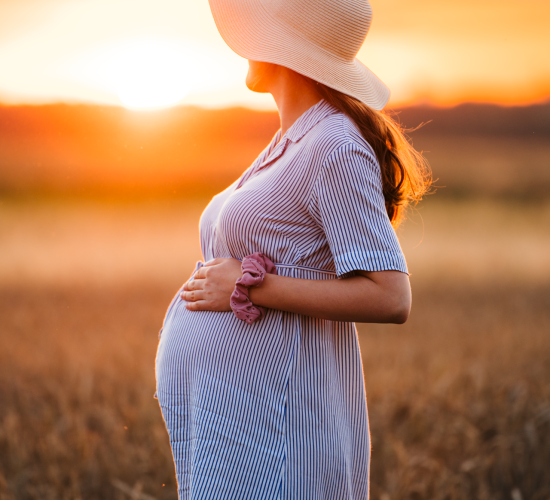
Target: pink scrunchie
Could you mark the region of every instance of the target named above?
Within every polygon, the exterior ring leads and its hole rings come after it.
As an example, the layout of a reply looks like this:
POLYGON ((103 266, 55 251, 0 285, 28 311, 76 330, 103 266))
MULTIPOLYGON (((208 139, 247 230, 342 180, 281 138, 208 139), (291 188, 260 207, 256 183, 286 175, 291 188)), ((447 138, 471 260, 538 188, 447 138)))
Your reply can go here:
POLYGON ((266 273, 277 275, 277 271, 275 266, 271 260, 261 253, 257 252, 244 258, 242 261, 241 269, 243 274, 236 282, 235 289, 231 296, 230 301, 231 307, 234 313, 237 318, 251 324, 260 319, 265 315, 265 309, 259 306, 255 306, 249 299, 249 288, 260 285, 263 281, 266 273))

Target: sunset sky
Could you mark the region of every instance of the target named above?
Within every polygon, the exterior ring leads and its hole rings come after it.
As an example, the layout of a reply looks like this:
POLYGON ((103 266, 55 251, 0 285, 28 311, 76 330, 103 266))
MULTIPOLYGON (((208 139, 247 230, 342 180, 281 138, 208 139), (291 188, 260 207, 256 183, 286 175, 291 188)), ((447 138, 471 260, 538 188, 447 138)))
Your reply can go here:
MULTIPOLYGON (((161 106, 176 103, 215 107, 239 104, 261 108, 273 108, 272 96, 253 94, 243 84, 248 64, 226 46, 217 32, 206 0, 0 0, 0 102, 11 104, 67 101, 121 104, 131 107, 161 106)), ((508 0, 464 0, 458 3, 439 0, 371 0, 374 12, 373 26, 359 56, 392 90, 391 106, 427 101, 446 106, 469 100, 512 104, 536 102, 550 98, 550 2, 546 0, 526 0, 519 2, 508 0)))

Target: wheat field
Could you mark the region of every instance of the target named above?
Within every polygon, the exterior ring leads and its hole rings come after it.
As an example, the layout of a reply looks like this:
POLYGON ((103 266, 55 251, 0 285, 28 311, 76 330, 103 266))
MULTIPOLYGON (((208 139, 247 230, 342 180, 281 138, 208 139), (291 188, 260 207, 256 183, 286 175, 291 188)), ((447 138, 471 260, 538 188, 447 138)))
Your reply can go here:
MULTIPOLYGON (((0 500, 177 499, 168 439, 154 394, 154 361, 158 332, 167 303, 200 257, 196 222, 206 201, 156 200, 123 203, 77 200, 1 200, 0 205, 0 500)), ((414 309, 406 325, 358 325, 364 368, 372 437, 371 491, 373 500, 467 499, 550 500, 550 202, 516 203, 470 199, 440 200, 435 196, 414 211, 398 232, 410 266, 414 309)))

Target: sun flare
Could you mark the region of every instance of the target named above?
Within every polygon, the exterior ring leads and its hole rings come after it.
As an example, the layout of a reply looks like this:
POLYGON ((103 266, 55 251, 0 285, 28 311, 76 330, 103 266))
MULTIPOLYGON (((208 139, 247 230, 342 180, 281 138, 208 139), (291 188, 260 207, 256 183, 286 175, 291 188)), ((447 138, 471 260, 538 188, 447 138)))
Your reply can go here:
POLYGON ((118 56, 119 64, 115 78, 115 84, 118 97, 125 107, 133 109, 151 109, 170 106, 176 104, 184 98, 188 91, 189 80, 186 76, 186 66, 179 46, 165 41, 146 40, 142 41, 135 41, 120 48, 118 56))

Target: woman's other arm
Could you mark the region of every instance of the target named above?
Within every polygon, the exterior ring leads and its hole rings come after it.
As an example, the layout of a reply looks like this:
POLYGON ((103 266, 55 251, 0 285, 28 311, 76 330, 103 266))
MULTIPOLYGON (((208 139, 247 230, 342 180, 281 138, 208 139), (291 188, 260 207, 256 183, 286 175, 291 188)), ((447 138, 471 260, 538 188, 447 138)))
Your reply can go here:
MULTIPOLYGON (((370 323, 404 323, 408 317, 411 305, 411 293, 408 275, 398 271, 381 271, 377 272, 357 271, 358 275, 350 278, 334 280, 306 280, 267 274, 261 286, 250 289, 250 299, 256 305, 328 320, 370 323)), ((189 310, 196 311, 212 310, 217 311, 231 311, 229 300, 237 279, 241 276, 240 262, 235 259, 215 259, 200 269, 194 280, 187 282, 181 297, 188 302, 186 306, 189 310)))

